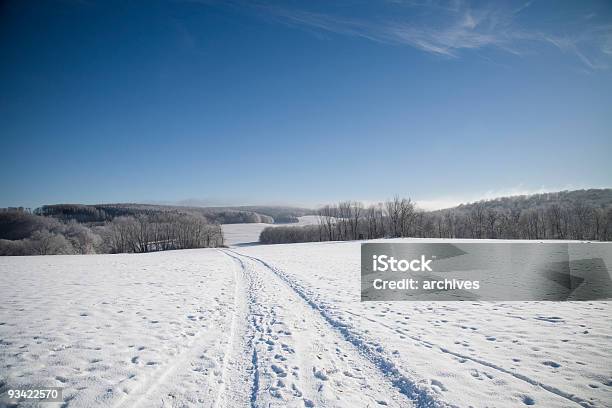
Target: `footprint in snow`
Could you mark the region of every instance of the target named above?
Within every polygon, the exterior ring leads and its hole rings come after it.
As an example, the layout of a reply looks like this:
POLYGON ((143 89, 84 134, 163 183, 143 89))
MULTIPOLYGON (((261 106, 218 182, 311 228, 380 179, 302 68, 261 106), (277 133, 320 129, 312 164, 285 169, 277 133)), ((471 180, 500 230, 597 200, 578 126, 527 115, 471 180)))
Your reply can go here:
POLYGON ((291 388, 294 396, 299 398, 302 397, 303 394, 302 393, 299 389, 295 384, 292 384, 291 388))
POLYGON ((526 396, 522 396, 522 402, 526 405, 535 405, 535 401, 532 397, 525 395, 526 396))
POLYGON ((285 351, 293 354, 294 353, 295 353, 294 349, 288 345, 284 343, 282 343, 281 346, 281 348, 285 351))
POLYGON ((275 387, 270 387, 269 392, 272 396, 278 399, 282 399, 283 397, 281 390, 275 387))
POLYGON ((442 391, 447 391, 447 389, 443 384, 443 383, 435 379, 431 379, 431 382, 432 386, 436 387, 442 391))
POLYGON ((330 378, 321 370, 315 370, 317 369, 313 367, 313 373, 314 377, 319 379, 323 381, 326 381, 330 378))
POLYGON ((272 370, 277 376, 282 377, 286 377, 287 374, 283 368, 275 364, 272 364, 271 367, 272 370))

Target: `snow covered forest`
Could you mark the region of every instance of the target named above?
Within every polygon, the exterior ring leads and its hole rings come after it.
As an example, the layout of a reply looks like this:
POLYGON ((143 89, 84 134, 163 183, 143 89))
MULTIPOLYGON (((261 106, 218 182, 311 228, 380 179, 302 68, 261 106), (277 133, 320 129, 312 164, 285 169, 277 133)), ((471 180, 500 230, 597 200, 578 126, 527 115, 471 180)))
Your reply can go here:
POLYGON ((23 208, 0 209, 0 255, 49 255, 105 253, 142 253, 165 250, 217 247, 225 244, 221 224, 271 224, 276 222, 297 223, 297 217, 313 212, 302 208, 252 206, 246 207, 189 207, 140 204, 109 204, 95 205, 62 204, 41 206, 33 211, 23 208))
POLYGON ((217 247, 225 245, 221 224, 250 224, 297 223, 299 217, 316 213, 316 222, 312 225, 276 226, 263 229, 259 237, 260 243, 268 244, 406 237, 493 239, 547 239, 612 241, 612 189, 594 189, 511 197, 461 205, 453 208, 428 212, 418 208, 411 199, 397 197, 388 201, 367 206, 357 201, 345 201, 335 205, 327 205, 315 211, 302 208, 280 207, 186 207, 137 204, 75 205, 59 205, 43 206, 33 211, 21 208, 0 209, 0 255, 38 255, 106 253, 143 253, 164 250, 217 247))
POLYGON ((327 205, 318 211, 319 224, 311 226, 266 228, 261 234, 260 242, 266 244, 345 240, 358 240, 394 237, 497 239, 547 239, 612 241, 612 189, 602 189, 540 194, 528 196, 509 197, 463 205, 449 209, 429 212, 420 210, 411 199, 397 197, 385 202, 367 206, 357 201, 347 201, 334 205, 327 205))
POLYGON ((131 216, 121 216, 99 225, 84 225, 75 221, 63 222, 51 217, 43 217, 23 211, 0 211, 0 223, 4 230, 3 238, 10 232, 13 239, 0 239, 0 255, 46 255, 108 253, 142 253, 161 250, 216 247, 223 245, 223 237, 220 225, 210 223, 202 216, 183 214, 158 214, 131 216))

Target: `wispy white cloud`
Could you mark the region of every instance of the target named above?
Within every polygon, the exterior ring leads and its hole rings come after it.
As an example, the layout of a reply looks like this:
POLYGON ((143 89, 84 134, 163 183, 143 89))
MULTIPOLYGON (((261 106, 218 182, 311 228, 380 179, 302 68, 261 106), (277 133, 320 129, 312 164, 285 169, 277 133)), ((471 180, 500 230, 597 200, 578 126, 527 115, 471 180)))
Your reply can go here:
POLYGON ((529 0, 531 1, 527 1, 513 11, 513 14, 516 15, 522 12, 528 8, 533 4, 533 0, 529 0))
POLYGON ((572 36, 568 35, 561 36, 552 34, 539 33, 536 37, 551 44, 562 52, 575 55, 585 66, 592 70, 600 70, 609 68, 609 56, 612 55, 612 25, 593 26, 582 32, 572 36))
POLYGON ((462 51, 495 48, 520 56, 531 53, 532 44, 549 45, 565 53, 573 55, 590 71, 609 68, 609 58, 612 54, 612 25, 598 25, 592 21, 582 27, 573 27, 574 34, 563 35, 520 26, 517 20, 534 2, 528 1, 513 9, 496 3, 475 6, 465 1, 403 1, 397 0, 390 2, 393 6, 407 8, 408 12, 399 15, 375 16, 367 19, 328 13, 314 12, 271 3, 249 3, 248 7, 256 11, 262 17, 290 26, 309 30, 318 33, 325 32, 361 38, 383 43, 409 46, 425 52, 450 58, 459 57, 462 51))
POLYGON ((374 41, 392 44, 408 45, 431 53, 453 57, 456 56, 456 51, 463 49, 474 49, 505 42, 507 40, 494 31, 500 20, 488 11, 481 10, 477 12, 469 8, 447 7, 446 12, 452 14, 452 21, 440 26, 433 26, 425 22, 413 21, 404 21, 396 19, 368 20, 344 17, 295 9, 291 9, 281 6, 261 4, 256 6, 262 14, 281 23, 291 26, 325 31, 338 34, 364 38, 374 41))
POLYGON ((608 33, 602 45, 602 52, 608 55, 612 55, 612 32, 610 33, 608 33))

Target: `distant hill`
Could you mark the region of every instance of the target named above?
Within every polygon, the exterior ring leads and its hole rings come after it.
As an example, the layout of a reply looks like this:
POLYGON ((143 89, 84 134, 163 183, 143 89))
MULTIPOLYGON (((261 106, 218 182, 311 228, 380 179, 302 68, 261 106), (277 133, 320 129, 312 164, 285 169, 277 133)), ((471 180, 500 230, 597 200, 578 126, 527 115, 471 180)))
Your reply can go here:
POLYGON ((508 197, 463 204, 455 207, 434 211, 419 210, 410 199, 395 197, 392 201, 366 206, 359 202, 346 201, 320 209, 319 224, 310 226, 265 228, 260 235, 260 242, 270 244, 297 242, 390 238, 400 237, 494 239, 547 239, 612 241, 612 189, 591 189, 508 197))
POLYGON ((565 191, 527 195, 511 196, 463 204, 451 208, 434 211, 431 213, 442 213, 451 211, 462 213, 470 213, 476 206, 487 210, 505 211, 512 210, 521 211, 528 210, 547 209, 554 205, 561 207, 570 207, 578 203, 586 207, 597 208, 604 208, 612 205, 612 189, 584 189, 582 190, 565 191))
POLYGON ((75 204, 63 204, 45 205, 35 210, 36 215, 56 218, 63 221, 75 220, 80 223, 102 223, 123 216, 151 215, 158 213, 166 213, 196 215, 201 215, 205 217, 211 222, 221 224, 244 223, 275 223, 297 222, 297 217, 313 213, 309 209, 274 206, 249 206, 227 207, 195 207, 130 203, 117 203, 115 204, 97 204, 93 205, 75 204))
POLYGON ((214 211, 229 211, 252 212, 268 216, 273 218, 275 223, 289 223, 298 222, 298 217, 309 215, 313 215, 317 212, 315 210, 305 208, 281 206, 235 206, 231 207, 204 207, 204 209, 214 211))

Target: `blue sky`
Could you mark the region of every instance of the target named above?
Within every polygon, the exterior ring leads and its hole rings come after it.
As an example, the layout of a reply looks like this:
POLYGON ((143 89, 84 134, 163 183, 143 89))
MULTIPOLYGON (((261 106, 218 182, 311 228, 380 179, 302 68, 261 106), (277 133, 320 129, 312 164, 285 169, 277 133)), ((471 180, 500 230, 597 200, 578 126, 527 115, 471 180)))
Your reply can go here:
POLYGON ((216 204, 286 204, 313 205, 341 199, 382 200, 397 194, 409 196, 430 207, 508 194, 589 187, 612 187, 612 2, 536 1, 519 2, 416 1, 192 1, 142 2, 66 0, 60 1, 4 2, 0 9, 0 135, 2 143, 0 206, 28 206, 64 202, 169 202, 193 198, 216 204))

